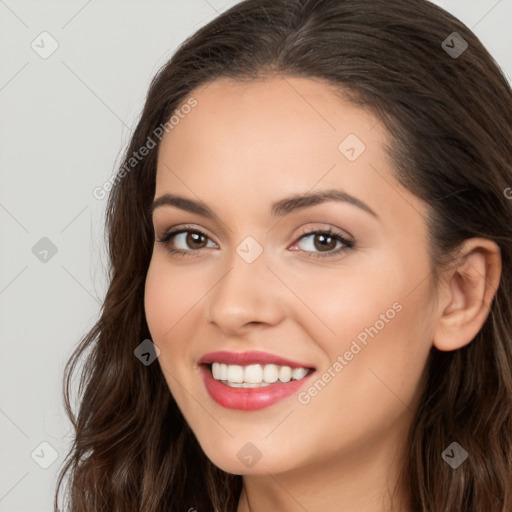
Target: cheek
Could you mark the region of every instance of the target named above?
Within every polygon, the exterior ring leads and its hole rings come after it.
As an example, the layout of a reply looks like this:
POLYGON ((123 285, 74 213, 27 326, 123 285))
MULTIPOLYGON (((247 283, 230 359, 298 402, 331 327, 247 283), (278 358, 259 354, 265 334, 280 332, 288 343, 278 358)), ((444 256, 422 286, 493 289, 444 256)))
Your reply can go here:
POLYGON ((350 401, 352 395, 369 400, 377 396, 382 404, 387 393, 393 401, 392 389, 402 391, 404 402, 413 398, 432 344, 432 320, 428 309, 433 298, 429 285, 427 264, 418 266, 410 260, 401 260, 398 254, 391 254, 378 261, 351 268, 350 274, 343 275, 338 281, 334 279, 322 286, 310 287, 308 293, 304 284, 303 293, 307 293, 309 307, 317 316, 308 314, 307 320, 300 320, 326 356, 322 370, 343 376, 330 388, 341 387, 339 391, 345 400, 350 401), (342 365, 335 365, 339 355, 343 358, 342 365), (322 320, 324 327, 319 323, 318 318, 322 320), (313 335, 313 324, 317 332, 313 335))
POLYGON ((180 383, 190 378, 190 369, 194 362, 190 341, 194 328, 198 326, 200 321, 199 317, 202 313, 201 302, 206 290, 203 280, 193 277, 182 268, 174 268, 160 255, 156 255, 151 262, 146 276, 144 300, 145 314, 151 338, 160 351, 158 360, 173 394, 180 392, 180 387, 170 375, 175 376, 180 383))
MULTIPOLYGON (((337 272, 331 269, 319 271, 309 280, 300 282, 293 290, 300 299, 309 307, 301 321, 306 322, 308 332, 315 324, 317 332, 313 339, 319 336, 330 343, 333 349, 340 350, 346 345, 350 345, 352 339, 376 322, 383 323, 379 315, 384 315, 387 319, 396 317, 396 308, 392 305, 404 297, 403 287, 397 278, 393 283, 382 270, 381 265, 368 262, 363 265, 353 266, 342 268, 337 272)), ((394 267, 388 267, 387 273, 395 273, 394 267)))
MULTIPOLYGON (((321 435, 332 441, 329 447, 340 446, 340 432, 351 437, 356 444, 380 436, 400 419, 411 420, 421 389, 421 378, 431 345, 418 317, 423 314, 420 300, 398 296, 402 309, 396 307, 388 317, 388 323, 378 318, 398 295, 391 293, 388 300, 367 306, 362 313, 354 306, 354 315, 345 317, 344 324, 341 319, 338 324, 341 335, 334 341, 325 337, 319 340, 328 356, 328 362, 321 370, 318 377, 300 398, 305 416, 315 414, 315 422, 303 421, 301 436, 305 438, 318 436, 318 425, 325 425, 321 435), (365 334, 365 344, 356 336, 361 333, 365 334)), ((350 304, 345 304, 345 313, 350 313, 350 304)))
POLYGON ((352 389, 360 389, 367 404, 384 417, 392 411, 398 412, 404 407, 412 407, 418 393, 422 375, 432 344, 429 325, 428 304, 430 298, 428 286, 424 284, 410 294, 410 287, 385 293, 361 314, 354 310, 352 318, 358 320, 350 324, 351 329, 350 336, 343 339, 345 353, 351 360, 344 370, 345 376, 350 382, 352 389))
POLYGON ((146 318, 150 332, 154 342, 159 344, 166 331, 170 326, 169 321, 173 321, 168 315, 174 310, 173 305, 175 301, 172 296, 173 292, 169 284, 156 265, 152 261, 148 270, 145 284, 144 305, 146 318))
POLYGON ((183 316, 193 314, 193 306, 200 300, 201 292, 196 286, 190 286, 190 280, 183 271, 172 271, 170 265, 166 265, 159 257, 155 257, 151 262, 146 276, 144 302, 146 318, 154 342, 165 344, 165 340, 173 338, 180 321, 186 320, 183 316))
POLYGON ((146 278, 144 299, 145 315, 152 340, 160 351, 158 362, 171 393, 180 406, 182 405, 181 387, 178 383, 183 382, 186 374, 183 360, 186 356, 186 338, 180 333, 185 313, 190 310, 189 300, 183 296, 189 293, 176 278, 177 272, 170 273, 168 265, 163 264, 154 258, 150 264, 146 278))

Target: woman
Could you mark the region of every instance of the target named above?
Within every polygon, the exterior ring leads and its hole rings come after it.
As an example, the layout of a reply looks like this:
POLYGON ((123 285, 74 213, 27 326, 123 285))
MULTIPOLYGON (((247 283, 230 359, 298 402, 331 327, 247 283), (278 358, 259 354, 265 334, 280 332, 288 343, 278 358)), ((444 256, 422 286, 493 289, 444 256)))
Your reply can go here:
POLYGON ((469 512, 512 510, 512 202, 512 91, 501 70, 473 33, 460 21, 426 0, 247 0, 232 7, 187 39, 152 82, 143 111, 110 194, 106 218, 112 271, 101 318, 77 348, 66 369, 66 406, 76 428, 76 439, 59 480, 70 471, 69 496, 72 511, 319 511, 327 508, 346 511, 469 512), (70 376, 88 348, 76 419, 70 408, 70 376))

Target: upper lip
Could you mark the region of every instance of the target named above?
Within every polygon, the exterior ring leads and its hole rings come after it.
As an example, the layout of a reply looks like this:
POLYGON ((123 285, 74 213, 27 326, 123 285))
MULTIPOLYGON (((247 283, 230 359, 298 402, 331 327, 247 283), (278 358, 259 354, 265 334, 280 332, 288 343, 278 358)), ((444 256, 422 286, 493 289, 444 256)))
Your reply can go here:
POLYGON ((227 351, 216 351, 204 354, 198 361, 199 364, 207 364, 215 362, 229 364, 243 365, 256 364, 275 364, 281 366, 289 366, 293 368, 303 367, 304 368, 314 368, 311 364, 296 361, 280 356, 265 352, 259 351, 233 352, 227 351))

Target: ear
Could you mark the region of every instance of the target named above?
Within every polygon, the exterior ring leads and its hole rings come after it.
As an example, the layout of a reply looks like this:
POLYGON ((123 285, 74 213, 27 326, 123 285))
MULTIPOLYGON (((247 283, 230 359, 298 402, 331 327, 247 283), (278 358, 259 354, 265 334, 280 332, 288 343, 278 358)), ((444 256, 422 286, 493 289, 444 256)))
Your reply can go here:
POLYGON ((433 338, 433 344, 438 350, 445 351, 456 350, 470 343, 481 329, 489 313, 492 300, 498 287, 502 271, 501 253, 498 245, 491 240, 483 238, 472 238, 464 241, 458 253, 459 257, 454 269, 452 266, 443 276, 439 303, 439 316, 438 325, 433 338))

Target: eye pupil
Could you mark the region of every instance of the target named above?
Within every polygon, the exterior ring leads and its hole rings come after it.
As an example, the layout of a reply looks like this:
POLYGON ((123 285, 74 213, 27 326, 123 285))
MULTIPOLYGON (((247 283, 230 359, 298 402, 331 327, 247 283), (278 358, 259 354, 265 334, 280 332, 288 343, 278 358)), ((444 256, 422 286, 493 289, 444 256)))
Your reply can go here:
POLYGON ((334 249, 336 245, 336 240, 330 235, 321 234, 317 235, 317 239, 320 239, 324 241, 318 246, 315 244, 316 249, 317 248, 326 249, 334 249), (324 243, 327 239, 332 239, 330 240, 334 242, 334 245, 330 244, 331 245, 324 243))
POLYGON ((204 238, 202 234, 195 232, 189 232, 187 236, 187 243, 188 245, 192 245, 194 243, 199 243, 197 239, 204 238))

